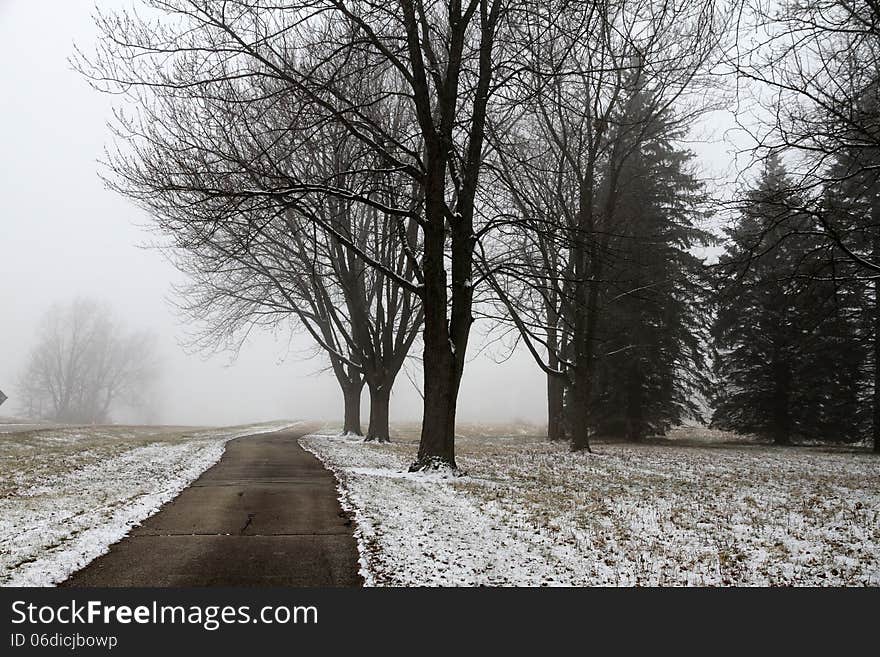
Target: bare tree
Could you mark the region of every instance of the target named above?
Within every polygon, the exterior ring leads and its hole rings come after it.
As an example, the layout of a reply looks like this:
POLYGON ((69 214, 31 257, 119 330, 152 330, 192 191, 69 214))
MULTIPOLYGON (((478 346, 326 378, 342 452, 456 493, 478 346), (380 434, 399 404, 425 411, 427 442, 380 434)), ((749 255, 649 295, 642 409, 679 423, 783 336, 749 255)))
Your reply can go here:
MULTIPOLYGON (((344 431, 360 434, 360 394, 364 383, 369 387, 371 400, 367 440, 389 440, 389 405, 391 388, 420 329, 421 311, 415 297, 342 246, 332 235, 326 235, 295 211, 290 209, 262 223, 260 233, 244 240, 242 221, 226 220, 196 248, 182 249, 172 255, 177 266, 189 275, 192 283, 180 289, 184 312, 206 327, 197 340, 205 348, 237 346, 253 324, 273 327, 291 318, 308 333, 328 359, 343 393, 345 413, 344 431)), ((411 275, 402 250, 394 248, 399 235, 362 205, 350 203, 312 209, 327 221, 333 212, 335 223, 348 222, 346 229, 338 226, 352 241, 405 278, 411 275)), ((247 214, 248 221, 257 217, 247 214)))
MULTIPOLYGON (((852 262, 861 279, 868 280, 880 275, 880 261, 865 247, 879 224, 863 213, 865 203, 874 204, 880 168, 880 5, 870 0, 822 0, 816 3, 791 0, 770 6, 762 2, 750 3, 752 23, 748 28, 758 35, 737 62, 737 70, 750 97, 757 97, 756 111, 742 126, 752 134, 755 144, 751 152, 763 166, 778 156, 784 162, 790 183, 787 197, 799 207, 779 207, 779 223, 793 212, 811 215, 815 224, 809 229, 822 235, 852 262), (839 192, 844 186, 855 195, 852 214, 846 212, 839 195, 835 203, 828 204, 828 194, 839 192)), ((777 231, 775 223, 768 221, 767 232, 777 231)))
MULTIPOLYGON (((872 154, 880 147, 877 113, 880 81, 877 70, 880 63, 880 5, 872 0, 822 0, 815 2, 788 0, 779 4, 751 3, 752 26, 747 27, 757 35, 751 39, 751 46, 737 61, 737 71, 744 81, 753 83, 747 90, 759 100, 758 109, 763 109, 756 125, 743 124, 753 135, 757 143, 755 152, 761 159, 775 155, 783 155, 793 183, 799 186, 799 194, 815 199, 820 196, 826 182, 839 179, 838 155, 865 152, 858 168, 845 173, 850 176, 880 168, 872 154)), ((880 270, 880 264, 861 262, 867 269, 880 270)))
POLYGON ((151 403, 151 387, 157 372, 154 336, 144 332, 127 333, 115 322, 107 308, 89 300, 78 300, 66 306, 55 306, 45 314, 38 338, 20 382, 23 393, 22 405, 29 415, 59 422, 99 424, 109 422, 112 412, 126 408, 140 410, 148 408, 151 403))
MULTIPOLYGON (((147 4, 162 15, 157 22, 126 13, 98 17, 105 44, 95 58, 80 57, 78 65, 101 89, 125 93, 137 109, 126 135, 138 144, 134 158, 153 147, 152 134, 143 127, 152 123, 186 148, 187 126, 206 120, 220 137, 228 128, 209 121, 215 101, 236 103, 242 111, 255 113, 283 96, 294 108, 287 133, 302 145, 326 125, 340 126, 373 157, 366 165, 378 173, 395 173, 409 178, 418 190, 418 212, 410 200, 390 207, 364 189, 356 190, 328 179, 279 173, 268 155, 249 160, 247 170, 225 171, 227 160, 214 154, 203 161, 204 171, 218 173, 218 185, 185 198, 181 210, 215 199, 232 207, 271 201, 299 212, 354 254, 421 299, 423 312, 424 418, 416 468, 455 465, 454 428, 458 394, 472 322, 474 250, 483 230, 476 223, 475 202, 484 161, 486 120, 491 101, 521 70, 522 33, 516 29, 539 4, 522 0, 400 0, 396 2, 325 0, 282 3, 257 1, 218 2, 153 0, 147 4), (308 210, 319 197, 359 202, 397 220, 402 233, 412 220, 418 225, 420 254, 408 253, 417 283, 406 280, 368 253, 336 227, 308 210), (388 98, 400 99, 416 119, 405 135, 394 135, 371 109, 388 98), (370 80, 354 94, 351 80, 370 80)), ((177 189, 173 163, 169 163, 165 191, 177 189)))
MULTIPOLYGON (((306 331, 326 356, 344 394, 344 431, 361 434, 360 397, 365 383, 372 393, 368 440, 389 440, 389 397, 395 379, 421 327, 422 311, 413 289, 420 244, 415 216, 420 212, 420 197, 413 181, 383 167, 375 155, 338 122, 314 121, 310 109, 268 79, 217 82, 212 95, 162 96, 143 106, 151 120, 121 123, 120 134, 135 145, 134 153, 117 153, 110 165, 110 187, 139 202, 154 216, 172 262, 189 276, 191 283, 180 288, 182 310, 202 327, 194 342, 203 349, 238 348, 254 324, 275 327, 293 317, 295 326, 306 331), (314 185, 332 185, 336 194, 305 193, 292 200, 284 195, 245 191, 255 183, 290 181, 292 187, 307 179, 314 185), (389 207, 410 207, 410 216, 398 217, 385 210, 389 207), (370 203, 356 201, 359 194, 370 203)), ((404 103, 389 95, 369 110, 392 136, 405 134, 413 123, 404 103)), ((355 67, 360 76, 344 85, 351 99, 383 83, 382 71, 355 67)))

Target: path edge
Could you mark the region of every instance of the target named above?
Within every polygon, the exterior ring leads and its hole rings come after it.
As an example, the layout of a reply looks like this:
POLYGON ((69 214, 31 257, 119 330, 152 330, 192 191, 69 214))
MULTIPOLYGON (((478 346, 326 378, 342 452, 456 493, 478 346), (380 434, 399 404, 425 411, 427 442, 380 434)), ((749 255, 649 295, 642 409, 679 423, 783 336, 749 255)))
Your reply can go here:
POLYGON ((336 483, 337 499, 342 509, 349 517, 354 525, 352 533, 356 541, 358 552, 359 575, 363 582, 363 587, 379 587, 375 574, 371 570, 368 558, 367 539, 363 528, 373 526, 354 502, 347 484, 347 476, 343 469, 335 466, 323 458, 319 452, 303 442, 308 438, 334 438, 326 434, 308 433, 297 439, 299 446, 318 460, 333 476, 336 483))

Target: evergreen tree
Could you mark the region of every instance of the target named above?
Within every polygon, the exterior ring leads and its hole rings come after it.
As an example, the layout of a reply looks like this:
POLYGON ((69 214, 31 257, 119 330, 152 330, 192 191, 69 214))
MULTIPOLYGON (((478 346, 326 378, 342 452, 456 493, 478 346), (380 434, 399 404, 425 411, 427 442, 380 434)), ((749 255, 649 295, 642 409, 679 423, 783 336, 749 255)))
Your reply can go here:
POLYGON ((839 248, 846 263, 845 276, 858 291, 861 311, 859 336, 863 343, 866 357, 865 368, 866 394, 864 400, 867 425, 871 426, 874 451, 880 453, 880 348, 880 284, 877 271, 870 266, 880 263, 880 149, 875 146, 880 130, 880 84, 874 79, 854 98, 854 109, 850 114, 855 116, 858 129, 835 126, 836 132, 846 137, 848 147, 839 149, 834 155, 834 161, 828 172, 821 216, 826 233, 831 235, 833 243, 839 248))
POLYGON ((664 433, 668 428, 700 414, 696 399, 707 390, 705 351, 708 329, 701 261, 690 249, 709 240, 709 235, 698 227, 702 194, 701 184, 687 168, 694 155, 674 144, 682 135, 682 128, 669 108, 658 108, 657 99, 635 79, 630 96, 615 121, 615 143, 604 178, 605 193, 612 202, 617 230, 605 255, 610 264, 599 317, 599 364, 590 417, 597 433, 635 440, 664 433))
POLYGON ((858 338, 859 292, 841 281, 839 266, 827 243, 818 237, 813 217, 796 209, 804 206, 793 195, 792 186, 778 157, 769 157, 756 187, 749 193, 737 223, 728 231, 729 244, 720 264, 718 312, 713 331, 717 349, 716 374, 718 385, 712 426, 759 435, 783 446, 798 438, 850 442, 863 436, 864 414, 862 405, 864 349, 858 338))

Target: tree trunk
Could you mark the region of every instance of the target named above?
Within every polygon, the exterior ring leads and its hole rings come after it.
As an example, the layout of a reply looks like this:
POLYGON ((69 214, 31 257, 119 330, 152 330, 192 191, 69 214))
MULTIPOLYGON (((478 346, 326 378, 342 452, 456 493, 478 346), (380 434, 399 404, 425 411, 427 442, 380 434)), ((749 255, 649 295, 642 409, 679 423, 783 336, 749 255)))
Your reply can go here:
POLYGON ((591 373, 589 336, 588 305, 585 293, 588 283, 586 279, 584 262, 585 256, 582 251, 577 255, 576 278, 577 293, 574 312, 575 316, 572 340, 574 344, 574 363, 568 412, 570 446, 572 451, 590 450, 589 441, 589 407, 591 396, 591 373))
POLYGON ((627 440, 634 442, 641 442, 645 436, 644 405, 641 369, 640 369, 638 360, 639 356, 636 355, 631 369, 628 396, 627 423, 627 440))
MULTIPOLYGON (((873 344, 873 424, 872 428, 873 448, 874 453, 880 453, 880 281, 874 280, 873 344)), ((875 236, 873 242, 873 258, 876 263, 880 257, 880 236, 875 236)), ((880 204, 875 204, 873 208, 874 219, 880 219, 880 204)))
MULTIPOLYGON (((564 421, 564 381, 562 377, 547 374, 548 429, 548 439, 552 441, 564 440, 566 436, 564 421)), ((559 366, 558 350, 559 346, 559 340, 556 329, 556 324, 558 320, 554 298, 547 306, 548 328, 547 335, 548 363, 549 369, 558 370, 559 366)))
POLYGON ((777 431, 774 437, 774 445, 779 446, 790 446, 791 442, 790 438, 787 432, 779 430, 781 431, 777 431))
POLYGON ((583 363, 576 364, 571 390, 571 399, 568 413, 570 421, 569 427, 572 451, 591 451, 589 440, 589 405, 591 394, 590 386, 591 384, 590 371, 583 363))
POLYGON ((455 326, 462 333, 458 335, 449 326, 463 320, 455 314, 461 310, 457 296, 461 294, 461 283, 458 279, 461 260, 468 253, 459 253, 460 242, 453 234, 453 309, 451 318, 447 316, 448 304, 446 257, 445 202, 443 196, 445 169, 442 167, 428 179, 426 191, 423 272, 424 284, 423 307, 424 315, 423 338, 424 405, 422 429, 417 460, 410 468, 411 472, 446 467, 456 469, 454 442, 454 433, 458 391, 462 373, 464 353, 457 354, 454 336, 458 337, 463 350, 467 344, 467 327, 455 326))
POLYGON ((344 425, 343 432, 358 435, 362 435, 361 424, 361 397, 363 386, 363 382, 342 386, 344 401, 344 425))
POLYGON ((627 441, 638 443, 644 440, 645 436, 643 423, 635 418, 631 417, 627 419, 627 441))
POLYGON ((592 398, 594 343, 597 319, 599 278, 601 272, 597 241, 595 237, 595 219, 593 215, 593 191, 591 186, 594 162, 591 158, 587 168, 587 178, 580 184, 578 204, 578 230, 574 237, 571 256, 574 260, 575 287, 573 333, 572 339, 575 364, 572 385, 572 403, 570 411, 571 426, 570 445, 572 451, 590 450, 589 435, 590 405, 592 398))
POLYGON ((873 348, 873 425, 872 429, 873 437, 873 451, 880 454, 880 281, 874 281, 874 325, 873 348))
POLYGON ((880 455, 880 282, 874 281, 874 396, 873 402, 874 406, 874 425, 872 429, 874 441, 874 452, 880 455))
POLYGON ((566 434, 563 421, 564 389, 564 381, 558 376, 548 374, 547 379, 548 411, 548 439, 552 441, 563 440, 566 438, 566 434))
MULTIPOLYGON (((594 281, 587 281, 582 279, 578 283, 581 288, 581 294, 588 289, 586 299, 581 301, 576 311, 575 329, 573 338, 576 342, 576 361, 572 385, 571 434, 571 451, 591 450, 589 443, 590 404, 592 400, 592 390, 594 371, 594 345, 598 308, 598 284, 594 281)), ((595 254, 591 254, 591 259, 595 259, 595 254)))
POLYGON ((773 410, 774 420, 773 440, 776 446, 786 446, 791 445, 791 426, 789 412, 790 382, 790 374, 787 367, 784 363, 779 362, 775 363, 775 405, 773 410))
POLYGON ((445 466, 456 468, 454 444, 455 421, 460 374, 455 371, 454 359, 448 343, 439 345, 426 340, 424 352, 424 374, 425 378, 423 423, 417 461, 410 467, 412 471, 434 469, 445 466))
POLYGON ((389 417, 389 410, 391 386, 387 384, 381 384, 370 387, 370 411, 369 424, 366 441, 386 442, 390 442, 389 417))

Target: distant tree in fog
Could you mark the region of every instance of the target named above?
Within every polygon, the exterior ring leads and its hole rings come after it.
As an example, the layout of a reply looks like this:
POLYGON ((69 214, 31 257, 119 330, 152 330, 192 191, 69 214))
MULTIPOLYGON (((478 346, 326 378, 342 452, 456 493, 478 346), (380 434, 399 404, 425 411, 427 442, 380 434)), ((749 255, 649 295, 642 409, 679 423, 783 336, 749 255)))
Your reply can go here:
POLYGON ((147 332, 127 332, 116 322, 108 308, 93 301, 80 299, 66 305, 54 305, 45 315, 27 365, 21 377, 22 408, 30 416, 66 423, 107 423, 113 413, 125 408, 143 412, 150 408, 152 383, 156 374, 155 338, 147 332))

